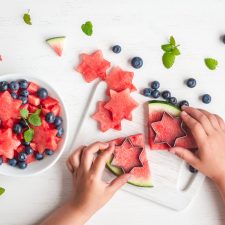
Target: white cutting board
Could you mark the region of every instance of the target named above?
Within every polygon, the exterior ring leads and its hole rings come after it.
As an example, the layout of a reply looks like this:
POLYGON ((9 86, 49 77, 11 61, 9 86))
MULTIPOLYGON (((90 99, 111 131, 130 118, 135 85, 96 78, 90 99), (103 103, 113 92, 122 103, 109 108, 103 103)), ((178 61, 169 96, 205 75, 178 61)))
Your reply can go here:
MULTIPOLYGON (((137 93, 132 93, 132 97, 140 104, 138 108, 133 111, 133 121, 128 121, 126 120, 122 121, 122 131, 118 131, 110 130, 104 133, 99 131, 97 126, 97 122, 90 117, 96 110, 97 101, 104 101, 106 98, 105 92, 106 88, 105 82, 101 82, 96 85, 86 109, 84 116, 80 124, 80 127, 76 136, 74 144, 74 149, 82 145, 87 145, 96 141, 108 141, 120 137, 132 135, 138 133, 145 133, 146 148, 152 174, 152 180, 154 187, 152 188, 144 188, 133 186, 128 184, 123 187, 124 190, 130 193, 152 201, 175 210, 181 210, 185 208, 198 192, 204 180, 205 176, 199 172, 195 174, 190 173, 186 164, 180 159, 174 155, 166 151, 151 151, 148 144, 148 132, 147 128, 148 110, 147 104, 148 98, 145 97, 137 93)), ((115 177, 106 169, 104 177, 107 179, 111 179, 115 177)))

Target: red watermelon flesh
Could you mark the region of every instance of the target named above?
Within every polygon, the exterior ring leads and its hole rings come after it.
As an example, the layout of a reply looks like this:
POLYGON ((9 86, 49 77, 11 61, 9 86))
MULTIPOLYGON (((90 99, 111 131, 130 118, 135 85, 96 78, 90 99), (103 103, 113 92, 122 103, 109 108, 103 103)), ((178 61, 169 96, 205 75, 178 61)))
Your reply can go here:
POLYGON ((86 82, 90 82, 98 78, 100 78, 103 80, 105 80, 106 76, 106 72, 107 70, 110 66, 110 62, 109 62, 103 58, 103 55, 101 50, 99 50, 89 55, 87 54, 81 54, 81 63, 77 66, 76 71, 82 74, 86 82))
POLYGON ((37 96, 33 95, 29 95, 28 98, 28 103, 34 106, 36 106, 40 105, 40 100, 37 96))
POLYGON ((30 82, 28 88, 29 93, 34 94, 37 92, 40 87, 40 86, 33 82, 30 82))
POLYGON ((55 52, 57 55, 61 57, 63 52, 64 47, 66 38, 65 36, 60 36, 62 37, 54 37, 46 40, 46 41, 52 48, 55 52))
POLYGON ((131 91, 129 92, 136 91, 136 89, 132 82, 134 74, 133 72, 125 71, 123 70, 119 67, 114 67, 111 71, 109 75, 106 77, 107 89, 107 95, 111 94, 110 93, 110 89, 118 92, 122 91, 128 88, 131 91))

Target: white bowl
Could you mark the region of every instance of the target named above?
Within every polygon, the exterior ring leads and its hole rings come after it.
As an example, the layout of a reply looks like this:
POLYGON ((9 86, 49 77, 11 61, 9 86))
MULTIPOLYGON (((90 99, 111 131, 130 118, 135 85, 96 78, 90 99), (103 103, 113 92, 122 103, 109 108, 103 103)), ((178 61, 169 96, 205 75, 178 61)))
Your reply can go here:
POLYGON ((65 148, 67 141, 68 122, 68 118, 65 107, 63 101, 58 93, 48 84, 42 80, 33 77, 22 75, 24 74, 9 74, 5 75, 1 75, 0 77, 0 81, 9 81, 23 79, 27 79, 28 81, 32 81, 45 88, 48 90, 49 95, 58 100, 61 106, 61 115, 63 119, 64 136, 59 144, 57 151, 51 156, 45 156, 43 160, 31 162, 26 169, 20 169, 16 167, 13 167, 7 164, 8 163, 3 163, 0 167, 0 174, 8 176, 19 177, 23 177, 36 175, 41 173, 45 171, 54 165, 58 160, 62 154, 65 148))

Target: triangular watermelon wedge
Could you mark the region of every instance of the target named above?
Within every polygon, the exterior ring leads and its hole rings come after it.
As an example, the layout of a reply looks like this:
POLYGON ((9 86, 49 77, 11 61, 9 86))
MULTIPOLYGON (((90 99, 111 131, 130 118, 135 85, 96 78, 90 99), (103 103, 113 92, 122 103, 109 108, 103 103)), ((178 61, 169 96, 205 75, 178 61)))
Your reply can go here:
POLYGON ((66 38, 65 36, 61 36, 59 37, 55 37, 47 39, 46 41, 52 48, 59 57, 61 57, 63 52, 64 47, 66 38))

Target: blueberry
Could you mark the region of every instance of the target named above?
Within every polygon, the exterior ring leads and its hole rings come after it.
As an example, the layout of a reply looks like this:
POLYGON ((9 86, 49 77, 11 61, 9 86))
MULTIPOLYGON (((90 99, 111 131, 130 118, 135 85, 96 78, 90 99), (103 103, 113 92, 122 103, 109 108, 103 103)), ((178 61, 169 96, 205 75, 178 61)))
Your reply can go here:
POLYGON ((194 88, 196 85, 196 80, 193 78, 189 78, 186 83, 189 88, 194 88))
POLYGON ((160 92, 157 90, 153 90, 151 94, 151 98, 152 97, 156 99, 160 97, 160 92))
POLYGON ((17 97, 18 97, 16 92, 11 92, 11 96, 13 99, 17 99, 17 97))
POLYGON ((24 96, 21 95, 17 98, 22 101, 22 104, 26 104, 28 102, 28 98, 24 96))
POLYGON ((26 161, 27 157, 27 154, 24 152, 20 152, 18 156, 18 160, 21 161, 26 161))
POLYGON ((56 136, 58 137, 62 137, 64 133, 64 131, 63 127, 57 127, 57 129, 58 131, 56 136))
POLYGON ((153 81, 151 84, 151 88, 154 89, 159 89, 160 85, 161 84, 157 81, 153 81))
POLYGON ((0 92, 3 92, 7 90, 8 88, 8 82, 4 81, 1 81, 0 84, 0 92))
POLYGON ((147 97, 151 97, 152 90, 149 88, 145 88, 143 91, 143 95, 147 97))
POLYGON ((168 99, 172 96, 171 95, 170 91, 166 90, 162 92, 162 97, 167 100, 168 99))
POLYGON ((179 102, 179 106, 180 108, 185 105, 185 106, 189 106, 189 102, 186 100, 182 100, 184 101, 179 102))
POLYGON ((22 89, 27 89, 29 84, 27 80, 20 80, 19 83, 19 87, 22 89))
POLYGON ((28 126, 27 122, 23 119, 21 118, 19 122, 19 123, 23 128, 27 128, 28 126))
POLYGON ((29 91, 26 89, 24 89, 20 91, 20 95, 23 96, 27 97, 28 95, 29 97, 29 91))
POLYGON ((13 81, 9 83, 9 89, 12 91, 17 91, 19 88, 19 83, 15 81, 13 81))
POLYGON ((211 101, 211 96, 208 94, 204 94, 202 97, 202 102, 206 104, 209 104, 211 101))
POLYGON ((131 64, 132 66, 137 69, 141 68, 143 66, 143 62, 142 58, 138 57, 134 57, 133 59, 132 57, 131 64))
POLYGON ((57 127, 62 125, 63 121, 63 119, 61 117, 57 116, 56 116, 54 121, 54 125, 57 127))
POLYGON ((13 159, 9 159, 8 162, 8 164, 14 167, 16 166, 17 162, 17 161, 14 157, 13 159))
POLYGON ((40 88, 37 92, 37 94, 40 99, 44 99, 48 97, 48 91, 44 88, 40 88))
POLYGON ((168 100, 168 102, 174 105, 178 104, 177 103, 177 99, 174 97, 170 97, 168 100))
POLYGON ((199 171, 190 165, 189 166, 189 171, 192 173, 197 173, 199 171))
POLYGON ((54 151, 50 149, 45 149, 45 154, 49 156, 54 154, 54 151))
POLYGON ((35 156, 37 160, 42 160, 44 157, 44 155, 40 153, 37 153, 35 156))
POLYGON ((45 119, 48 123, 54 123, 55 117, 55 115, 51 112, 50 112, 46 114, 45 119))
POLYGON ((112 47, 112 51, 117 54, 121 52, 121 46, 117 45, 116 45, 112 47))
POLYGON ((17 163, 18 168, 23 169, 25 169, 27 167, 27 163, 23 161, 21 161, 17 163))
POLYGON ((30 146, 30 142, 26 142, 25 140, 22 140, 22 145, 26 146, 30 146))
POLYGON ((0 157, 0 164, 1 166, 3 162, 3 158, 1 157, 0 157))
POLYGON ((22 126, 19 124, 15 124, 13 127, 13 132, 16 134, 20 134, 22 131, 22 126))
POLYGON ((30 146, 26 146, 24 151, 25 151, 26 154, 29 155, 33 154, 33 150, 30 146))

